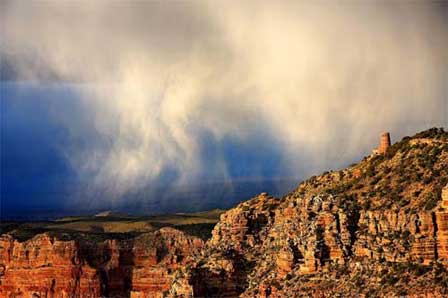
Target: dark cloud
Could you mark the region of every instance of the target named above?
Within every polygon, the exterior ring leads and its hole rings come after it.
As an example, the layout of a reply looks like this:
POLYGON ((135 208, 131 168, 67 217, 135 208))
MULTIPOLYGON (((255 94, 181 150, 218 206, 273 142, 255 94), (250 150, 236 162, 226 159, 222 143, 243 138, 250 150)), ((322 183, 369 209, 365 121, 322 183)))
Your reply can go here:
MULTIPOLYGON (((25 79, 39 85, 43 81, 76 82, 75 93, 83 117, 74 113, 69 117, 63 117, 57 112, 51 114, 52 120, 67 131, 67 142, 57 148, 79 177, 89 177, 85 193, 104 194, 102 202, 122 202, 129 193, 140 193, 154 185, 168 185, 173 189, 206 181, 231 181, 243 177, 306 176, 325 169, 344 166, 370 151, 381 131, 388 130, 397 138, 431 126, 446 125, 448 46, 447 5, 442 3, 420 2, 291 2, 114 2, 98 1, 36 2, 6 1, 1 4, 1 49, 5 79, 25 79), (92 130, 95 138, 86 137, 92 130)), ((158 205, 167 205, 168 199, 158 205)))

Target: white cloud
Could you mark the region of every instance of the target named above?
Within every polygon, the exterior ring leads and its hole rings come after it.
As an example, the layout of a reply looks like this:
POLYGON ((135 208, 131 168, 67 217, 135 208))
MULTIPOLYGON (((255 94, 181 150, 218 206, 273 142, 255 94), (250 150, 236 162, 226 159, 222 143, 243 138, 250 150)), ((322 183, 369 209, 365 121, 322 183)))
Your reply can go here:
MULTIPOLYGON (((448 57, 448 27, 439 6, 432 4, 400 2, 394 4, 307 2, 134 2, 78 1, 56 2, 33 2, 9 1, 2 4, 0 16, 4 24, 0 32, 8 55, 19 58, 13 61, 24 78, 32 78, 36 74, 19 59, 23 48, 36 54, 47 67, 60 76, 89 83, 81 94, 85 105, 95 117, 95 130, 109 142, 107 146, 98 146, 82 152, 70 151, 69 157, 78 171, 96 176, 91 186, 109 190, 117 199, 128 191, 138 189, 157 180, 167 168, 174 168, 180 173, 176 183, 188 183, 203 176, 205 165, 200 155, 198 131, 207 130, 219 141, 229 136, 243 140, 248 138, 262 126, 267 128, 266 136, 281 144, 286 163, 282 166, 297 174, 309 174, 329 166, 340 166, 367 151, 382 130, 391 130, 394 135, 401 135, 446 122, 447 112, 440 108, 447 97, 446 93, 448 57)), ((226 160, 217 156, 213 177, 227 178, 226 160)))

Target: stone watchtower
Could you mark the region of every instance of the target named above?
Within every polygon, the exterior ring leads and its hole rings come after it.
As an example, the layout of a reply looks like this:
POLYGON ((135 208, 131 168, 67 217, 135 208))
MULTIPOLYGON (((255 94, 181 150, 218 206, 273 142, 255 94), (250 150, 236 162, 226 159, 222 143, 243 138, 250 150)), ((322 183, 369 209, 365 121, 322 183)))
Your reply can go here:
POLYGON ((386 153, 387 149, 391 146, 391 142, 390 135, 388 132, 386 132, 381 135, 381 137, 380 144, 377 150, 377 151, 379 154, 383 154, 386 153))
POLYGON ((443 208, 448 209, 448 183, 442 190, 442 206, 443 208))

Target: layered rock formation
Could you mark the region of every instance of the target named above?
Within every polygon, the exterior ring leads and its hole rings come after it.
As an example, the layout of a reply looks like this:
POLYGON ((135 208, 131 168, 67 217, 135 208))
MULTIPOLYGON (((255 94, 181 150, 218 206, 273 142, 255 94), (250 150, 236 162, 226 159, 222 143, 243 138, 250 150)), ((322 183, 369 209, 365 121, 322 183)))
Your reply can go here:
MULTIPOLYGON (((174 273, 176 269, 181 268, 190 263, 192 256, 198 253, 203 245, 203 241, 198 238, 187 236, 181 232, 171 228, 164 228, 153 234, 146 234, 136 239, 133 248, 134 254, 132 274, 131 278, 132 282, 132 287, 130 297, 139 298, 166 297, 169 293, 171 283, 174 282, 174 273)), ((185 294, 191 294, 192 289, 183 289, 185 294)))
POLYGON ((23 243, 20 243, 9 236, 4 235, 0 239, 0 265, 1 269, 0 286, 0 297, 31 297, 35 298, 42 297, 99 297, 101 293, 101 285, 96 270, 83 262, 76 244, 74 241, 58 241, 45 234, 37 236, 31 240, 23 243))
POLYGON ((171 228, 163 228, 153 233, 144 234, 134 239, 122 241, 110 240, 98 243, 84 243, 80 241, 65 241, 59 240, 47 234, 38 235, 30 240, 21 243, 6 234, 0 238, 0 297, 141 297, 163 297, 168 294, 173 278, 173 270, 188 263, 192 255, 201 249, 203 242, 198 238, 187 236, 181 232, 171 228))
POLYGON ((295 191, 280 200, 263 194, 239 205, 223 214, 203 252, 190 269, 183 272, 184 284, 192 286, 195 296, 237 297, 400 297, 448 297, 448 257, 447 252, 448 214, 443 201, 447 200, 448 186, 448 134, 440 130, 430 130, 404 140, 385 150, 382 155, 369 156, 356 166, 337 172, 328 172, 303 182, 295 191))

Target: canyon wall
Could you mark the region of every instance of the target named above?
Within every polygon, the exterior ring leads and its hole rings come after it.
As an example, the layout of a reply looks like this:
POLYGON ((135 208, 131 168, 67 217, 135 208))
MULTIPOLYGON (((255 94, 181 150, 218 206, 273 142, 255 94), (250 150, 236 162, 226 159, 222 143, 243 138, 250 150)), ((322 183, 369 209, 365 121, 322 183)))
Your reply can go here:
POLYGON ((0 297, 31 297, 35 298, 42 297, 99 297, 101 294, 101 286, 100 279, 95 269, 91 267, 83 261, 75 241, 58 241, 53 239, 47 235, 43 234, 35 237, 27 242, 21 243, 9 236, 3 235, 0 239, 0 264, 1 268, 0 287, 0 297))
POLYGON ((192 286, 194 294, 201 297, 215 294, 219 297, 420 297, 448 297, 448 135, 437 130, 420 133, 418 137, 407 138, 391 147, 384 148, 383 153, 369 156, 359 163, 349 168, 312 177, 300 184, 297 189, 281 199, 262 194, 241 204, 222 215, 200 257, 183 273, 184 284, 192 286), (437 133, 437 138, 427 137, 437 133))
POLYGON ((63 241, 46 234, 40 234, 25 242, 19 242, 7 234, 0 237, 0 297, 30 297, 34 298, 55 297, 162 297, 167 295, 171 286, 175 269, 188 263, 192 255, 201 249, 203 242, 198 238, 187 236, 181 232, 171 228, 163 228, 155 232, 144 234, 136 238, 128 240, 109 240, 102 242, 63 241))

